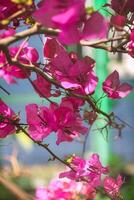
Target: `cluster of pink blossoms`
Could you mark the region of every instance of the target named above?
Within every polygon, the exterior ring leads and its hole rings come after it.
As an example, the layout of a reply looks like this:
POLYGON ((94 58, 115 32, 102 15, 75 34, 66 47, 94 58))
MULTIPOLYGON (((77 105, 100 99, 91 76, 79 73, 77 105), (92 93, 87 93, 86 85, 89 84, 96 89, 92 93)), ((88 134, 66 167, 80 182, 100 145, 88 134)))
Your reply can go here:
MULTIPOLYGON (((73 52, 69 53, 66 50, 56 39, 51 39, 49 38, 46 43, 44 47, 44 55, 48 60, 48 62, 45 67, 43 71, 47 73, 57 81, 59 85, 60 85, 65 89, 72 91, 76 94, 87 95, 92 95, 95 91, 98 82, 98 78, 95 73, 93 69, 95 65, 95 62, 91 57, 87 56, 80 60, 77 55, 77 54, 73 52)), ((123 83, 121 84, 119 79, 119 75, 117 71, 114 71, 113 73, 109 75, 103 83, 103 91, 107 94, 109 98, 116 99, 123 98, 127 96, 132 90, 132 86, 127 83, 123 83)), ((47 97, 54 96, 51 92, 51 83, 45 79, 44 82, 42 77, 37 75, 37 79, 33 81, 33 82, 38 89, 37 93, 41 92, 40 96, 44 96, 43 95, 47 97)), ((60 91, 59 94, 57 91, 57 96, 60 95, 60 91)))
MULTIPOLYGON (((23 69, 22 69, 15 65, 9 64, 3 51, 0 51, 0 78, 3 77, 8 84, 15 83, 16 83, 16 80, 13 78, 25 79, 29 77, 31 73, 30 71, 23 69)), ((23 64, 30 64, 32 63, 36 64, 39 58, 38 51, 34 48, 33 47, 29 47, 27 43, 23 43, 19 46, 11 47, 9 48, 9 52, 11 59, 15 59, 16 57, 17 61, 18 61, 23 64)), ((9 29, 3 33, 0 34, 0 38, 6 38, 15 34, 15 32, 13 29, 9 29)))
POLYGON ((88 184, 83 182, 75 182, 75 181, 64 178, 65 179, 61 179, 55 178, 57 179, 53 179, 51 183, 47 186, 49 187, 39 187, 36 189, 35 200, 72 200, 80 199, 80 200, 84 199, 83 200, 95 199, 96 195, 96 192, 94 188, 88 184))
POLYGON ((60 1, 54 0, 50 0, 48 1, 44 1, 38 4, 39 9, 35 11, 33 15, 36 20, 44 25, 45 27, 59 29, 60 31, 59 35, 58 36, 59 41, 60 41, 65 44, 71 44, 76 43, 83 39, 88 39, 105 38, 107 34, 108 30, 108 23, 106 19, 98 12, 97 11, 92 13, 91 15, 87 14, 85 6, 85 0, 68 0, 60 1), (93 25, 96 24, 96 26, 93 25))
POLYGON ((69 162, 70 166, 74 169, 66 172, 60 173, 59 177, 64 179, 55 179, 50 183, 48 187, 37 188, 36 193, 36 200, 55 200, 53 199, 62 200, 68 200, 72 199, 73 200, 77 199, 77 198, 82 200, 83 199, 87 200, 90 199, 95 199, 96 195, 96 190, 99 186, 104 188, 104 192, 112 199, 116 199, 117 197, 121 197, 120 188, 122 186, 123 182, 122 177, 119 175, 117 178, 117 180, 111 177, 107 175, 108 173, 109 172, 108 167, 103 167, 101 163, 97 154, 93 154, 89 159, 90 160, 85 160, 81 158, 76 156, 71 156, 73 157, 69 158, 69 162), (104 174, 108 176, 102 178, 103 173, 104 174), (65 177, 67 178, 69 179, 65 179, 65 177))
MULTIPOLYGON (((92 95, 95 91, 98 82, 98 78, 94 71, 95 61, 91 58, 87 56, 80 60, 77 55, 77 54, 73 52, 69 53, 66 50, 56 39, 51 39, 49 38, 46 43, 44 47, 44 55, 48 61, 46 65, 43 70, 48 75, 56 81, 55 93, 52 93, 53 88, 54 90, 53 84, 41 76, 37 74, 37 78, 35 80, 31 81, 37 93, 42 97, 61 96, 61 88, 73 93, 77 95, 92 95)), ((84 119, 88 120, 90 125, 90 121, 94 122, 97 117, 96 113, 91 111, 90 113, 89 120, 79 112, 80 107, 84 105, 86 99, 82 99, 74 97, 69 97, 68 95, 63 98, 62 97, 60 105, 55 103, 51 103, 49 107, 43 106, 39 106, 35 104, 31 104, 26 106, 27 121, 29 128, 29 134, 34 140, 41 141, 53 132, 57 133, 57 139, 56 143, 59 144, 64 141, 71 141, 75 138, 88 133, 88 129, 83 123, 84 119)), ((113 73, 109 75, 103 83, 102 88, 109 98, 116 99, 123 98, 127 96, 132 90, 132 86, 126 83, 120 83, 118 71, 114 71, 113 73)), ((8 64, 5 56, 3 52, 0 52, 0 62, 1 66, 0 71, 0 76, 5 79, 9 83, 15 82, 14 77, 19 78, 28 78, 31 74, 31 72, 27 70, 24 70, 16 66, 8 64)), ((30 47, 26 44, 22 43, 20 47, 9 47, 9 53, 13 59, 17 56, 18 61, 23 64, 29 64, 33 63, 39 67, 37 63, 38 57, 38 53, 35 48, 30 47)), ((7 32, 8 35, 13 34, 12 29, 7 32)), ((1 37, 5 37, 3 34, 1 37)))
POLYGON ((82 59, 83 60, 78 59, 77 54, 73 52, 69 54, 61 44, 55 39, 48 39, 45 45, 44 50, 44 56, 48 58, 49 59, 49 63, 46 67, 47 72, 48 72, 60 83, 63 88, 67 89, 71 89, 75 92, 73 93, 87 94, 91 94, 94 92, 98 82, 98 79, 93 70, 93 69, 95 65, 95 61, 91 58, 87 56, 82 59), (53 50, 51 53, 52 45, 53 46, 53 50))
POLYGON ((82 134, 87 134, 88 130, 88 128, 83 125, 83 121, 78 111, 78 107, 80 103, 81 105, 81 99, 80 101, 75 98, 71 97, 69 98, 63 98, 61 104, 59 105, 55 103, 51 103, 49 107, 50 108, 43 106, 39 106, 35 104, 30 104, 26 106, 27 120, 29 127, 29 133, 30 135, 34 140, 41 141, 46 137, 52 132, 56 132, 57 134, 57 139, 56 144, 58 144, 64 141, 71 141, 75 138, 79 137, 82 134))

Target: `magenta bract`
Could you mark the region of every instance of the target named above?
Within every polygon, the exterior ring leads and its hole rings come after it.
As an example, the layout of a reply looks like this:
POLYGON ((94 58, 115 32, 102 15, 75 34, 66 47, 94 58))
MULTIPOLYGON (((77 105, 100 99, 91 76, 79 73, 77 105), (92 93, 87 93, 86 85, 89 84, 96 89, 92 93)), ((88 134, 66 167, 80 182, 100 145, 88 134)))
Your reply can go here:
POLYGON ((10 119, 13 120, 17 119, 16 116, 16 114, 0 99, 0 116, 1 114, 0 119, 0 138, 3 138, 10 134, 16 133, 15 132, 15 125, 13 125, 13 124, 10 120, 10 119), (4 117, 1 117, 2 116, 4 117))
POLYGON ((130 92, 131 94, 131 92, 133 88, 132 86, 127 83, 120 83, 119 76, 118 72, 115 70, 114 72, 109 75, 103 83, 103 91, 107 94, 109 98, 114 99, 118 99, 126 97, 130 92))

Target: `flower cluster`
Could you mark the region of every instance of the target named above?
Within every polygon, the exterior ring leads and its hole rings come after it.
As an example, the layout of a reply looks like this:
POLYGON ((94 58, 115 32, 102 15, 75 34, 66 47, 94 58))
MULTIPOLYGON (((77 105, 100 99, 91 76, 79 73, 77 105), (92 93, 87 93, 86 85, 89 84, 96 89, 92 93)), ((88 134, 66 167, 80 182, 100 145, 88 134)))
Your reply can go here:
POLYGON ((76 108, 78 108, 78 103, 82 103, 80 102, 76 98, 70 99, 71 98, 67 99, 63 99, 60 105, 53 103, 50 104, 49 108, 44 106, 39 106, 35 104, 30 104, 26 106, 27 120, 29 127, 29 131, 30 135, 33 139, 37 141, 41 141, 46 137, 52 132, 56 132, 57 134, 57 139, 56 144, 59 144, 64 141, 68 141, 69 142, 78 137, 82 134, 87 134, 88 132, 88 128, 83 125, 83 121, 82 118, 76 108))
POLYGON ((44 56, 48 57, 50 61, 47 67, 47 69, 58 82, 66 89, 73 89, 74 92, 77 91, 82 94, 92 94, 95 90, 98 80, 98 79, 93 70, 94 64, 95 66, 95 61, 91 58, 87 56, 81 60, 78 59, 77 54, 73 52, 69 54, 62 45, 60 45, 58 41, 55 40, 57 39, 48 39, 45 45, 44 50, 44 56), (54 50, 50 53, 52 54, 48 53, 51 51, 52 46, 53 45, 54 50))
MULTIPOLYGON (((15 83, 16 83, 16 80, 13 78, 25 79, 29 77, 31 73, 29 70, 19 68, 17 65, 13 64, 9 64, 3 51, 0 51, 0 78, 3 77, 8 84, 15 83)), ((32 47, 30 47, 26 44, 23 45, 23 42, 22 45, 14 47, 10 47, 9 49, 9 53, 11 57, 11 59, 15 59, 19 62, 23 64, 27 64, 36 63, 39 57, 38 53, 36 49, 32 47)), ((10 36, 15 33, 11 29, 4 33, 4 35, 0 35, 0 37, 7 37, 7 35, 10 36)))
POLYGON ((119 175, 116 180, 113 178, 109 176, 103 177, 102 179, 102 175, 107 175, 109 172, 109 168, 107 167, 103 167, 100 161, 98 154, 93 154, 88 160, 75 156, 73 156, 66 161, 70 164, 70 166, 73 168, 68 171, 60 173, 59 177, 62 178, 66 177, 70 179, 70 180, 81 181, 88 183, 88 185, 95 189, 98 187, 103 186, 106 193, 110 198, 115 199, 120 196, 121 196, 120 189, 120 188, 123 183, 122 177, 119 175))
POLYGON ((102 174, 108 174, 108 167, 103 167, 101 163, 97 154, 93 154, 89 160, 85 160, 79 157, 74 156, 71 158, 69 158, 69 162, 74 171, 72 170, 69 172, 65 172, 60 174, 60 178, 53 179, 47 187, 38 187, 36 190, 35 200, 55 200, 53 199, 62 200, 74 200, 78 199, 83 200, 95 199, 96 197, 97 190, 98 186, 100 186, 104 188, 104 192, 112 199, 120 198, 121 200, 121 196, 120 189, 123 183, 122 177, 119 175, 117 178, 117 180, 112 177, 108 176, 102 178, 102 174))
POLYGON ((74 200, 78 199, 83 200, 95 199, 96 195, 96 192, 94 188, 88 184, 83 182, 76 182, 72 180, 66 179, 67 178, 62 179, 54 178, 47 187, 39 187, 36 189, 35 200, 55 200, 53 199, 60 200, 74 200))
POLYGON ((97 154, 93 154, 89 160, 86 160, 82 158, 75 156, 73 156, 70 162, 70 166, 75 170, 73 171, 72 169, 66 172, 60 173, 60 178, 67 177, 70 179, 78 181, 84 180, 88 182, 88 183, 94 187, 97 187, 101 185, 101 180, 102 174, 108 174, 108 167, 103 167, 99 159, 99 156, 97 154))

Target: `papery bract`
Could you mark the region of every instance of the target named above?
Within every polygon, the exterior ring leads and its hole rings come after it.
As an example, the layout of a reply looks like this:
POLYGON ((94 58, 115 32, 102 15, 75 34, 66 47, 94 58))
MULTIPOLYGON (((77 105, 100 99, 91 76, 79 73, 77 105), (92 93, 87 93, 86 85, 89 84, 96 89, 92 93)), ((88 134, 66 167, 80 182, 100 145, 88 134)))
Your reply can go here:
POLYGON ((88 184, 83 182, 77 182, 64 178, 65 179, 61 179, 56 178, 52 180, 48 186, 43 188, 44 187, 38 187, 36 190, 36 196, 35 200, 71 200, 75 200, 82 197, 83 200, 83 198, 86 200, 90 199, 94 199, 96 196, 96 192, 94 188, 88 184))
POLYGON ((27 124, 28 122, 29 128, 29 133, 32 138, 37 141, 41 141, 42 140, 50 134, 53 129, 54 123, 54 119, 52 115, 51 110, 46 107, 40 106, 42 107, 39 107, 35 104, 30 104, 26 106, 27 124))
POLYGON ((81 133, 82 134, 87 134, 88 130, 88 128, 83 125, 82 122, 83 122, 81 117, 80 117, 79 113, 74 112, 73 105, 72 106, 69 102, 68 104, 62 104, 54 111, 54 115, 56 119, 57 127, 57 139, 56 144, 59 144, 64 141, 71 141, 75 138, 79 137, 81 133), (63 114, 64 112, 64 116, 63 114))
MULTIPOLYGON (((14 83, 16 82, 14 78, 14 77, 18 78, 23 79, 27 78, 32 73, 28 70, 24 69, 22 69, 14 65, 10 64, 8 64, 6 58, 5 54, 1 51, 0 54, 0 77, 5 79, 8 84, 14 83)), ((18 56, 17 60, 21 63, 23 64, 27 64, 36 63, 39 57, 38 53, 36 49, 32 47, 23 47, 19 53, 18 56)), ((14 58, 20 49, 22 47, 11 47, 10 46, 9 51, 11 58, 14 58)))
POLYGON ((115 70, 114 72, 109 75, 103 83, 103 91, 107 94, 109 98, 116 99, 123 98, 127 96, 132 91, 133 87, 127 83, 120 83, 119 76, 118 72, 115 70))
POLYGON ((56 40, 52 39, 52 41, 49 39, 46 44, 47 44, 45 48, 44 48, 47 55, 49 54, 51 48, 52 42, 54 45, 53 53, 51 54, 51 58, 47 68, 52 75, 53 76, 58 80, 65 89, 79 89, 81 94, 92 94, 95 90, 96 86, 98 82, 98 79, 93 70, 94 64, 95 66, 95 61, 89 57, 87 56, 81 60, 78 60, 76 57, 76 60, 72 59, 70 54, 67 53, 67 52, 56 40), (55 53, 54 51, 55 48, 55 53), (50 43, 50 47, 49 45, 50 43), (47 48, 47 52, 46 50, 47 48))
POLYGON ((3 138, 10 134, 16 133, 15 132, 15 125, 13 125, 11 121, 14 120, 18 119, 17 118, 16 114, 14 113, 12 109, 10 109, 0 98, 0 116, 1 114, 0 119, 0 138, 3 138))
POLYGON ((51 58, 57 57, 56 56, 66 50, 65 49, 55 38, 47 38, 46 42, 44 46, 44 56, 50 59, 51 58))
POLYGON ((108 30, 108 21, 98 12, 94 12, 89 19, 86 20, 84 25, 82 38, 80 39, 87 39, 85 40, 91 39, 95 39, 100 38, 98 39, 106 38, 108 30))
POLYGON ((79 113, 78 112, 74 112, 73 105, 70 103, 66 104, 68 103, 62 105, 62 103, 58 106, 57 104, 51 103, 49 108, 47 107, 42 107, 44 106, 39 107, 35 104, 30 104, 26 106, 27 121, 29 126, 29 133, 32 138, 39 141, 44 139, 46 137, 53 131, 57 133, 57 139, 56 144, 59 144, 64 141, 71 141, 75 138, 80 136, 80 134, 87 134, 88 130, 88 128, 83 125, 82 122, 83 122, 81 117, 79 113))
POLYGON ((116 178, 118 179, 115 179, 111 177, 106 177, 104 180, 104 189, 108 196, 112 198, 113 199, 115 199, 121 196, 120 191, 120 189, 123 183, 122 177, 120 175, 116 178))
POLYGON ((60 173, 59 177, 61 178, 66 177, 73 180, 80 181, 84 180, 89 183, 92 187, 97 187, 101 185, 101 178, 102 174, 106 174, 108 173, 108 169, 107 167, 103 167, 99 159, 99 156, 97 154, 93 154, 89 160, 85 160, 79 157, 73 156, 70 163, 69 163, 74 170, 74 171, 72 170, 61 173, 60 173))

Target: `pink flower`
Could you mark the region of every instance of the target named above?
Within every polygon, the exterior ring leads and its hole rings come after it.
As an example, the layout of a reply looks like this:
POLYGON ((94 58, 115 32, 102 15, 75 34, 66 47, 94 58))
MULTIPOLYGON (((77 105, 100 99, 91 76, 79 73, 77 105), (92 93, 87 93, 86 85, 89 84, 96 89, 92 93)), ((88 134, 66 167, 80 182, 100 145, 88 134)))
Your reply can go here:
POLYGON ((95 189, 88 184, 83 182, 77 182, 64 178, 65 179, 61 179, 56 178, 52 180, 48 186, 43 188, 44 187, 38 187, 36 190, 36 196, 35 200, 71 200, 75 200, 81 198, 86 200, 91 199, 95 199, 96 195, 96 193, 95 189))
POLYGON ((85 8, 84 6, 85 0, 70 0, 66 0, 63 2, 58 1, 54 0, 51 0, 47 2, 45 1, 39 9, 34 14, 35 19, 40 22, 46 27, 57 28, 61 30, 61 32, 59 35, 59 40, 60 38, 63 42, 70 43, 74 43, 79 41, 80 39, 80 34, 78 30, 78 27, 81 22, 81 20, 85 15, 85 8), (68 37, 71 33, 72 37, 68 37), (62 17, 62 21, 61 19, 62 17))
MULTIPOLYGON (((5 81, 9 84, 14 83, 16 82, 14 78, 14 77, 24 79, 30 76, 31 72, 28 70, 21 69, 18 67, 17 66, 8 64, 5 56, 3 52, 1 50, 0 55, 0 77, 5 79, 5 81)), ((31 47, 23 47, 18 56, 18 61, 23 64, 27 64, 36 63, 39 57, 38 53, 36 49, 31 47)), ((11 47, 9 50, 12 59, 13 58, 16 56, 16 55, 20 48, 21 47, 11 47)))
POLYGON ((73 156, 75 157, 72 157, 70 164, 74 171, 72 170, 67 171, 62 173, 60 173, 59 177, 61 178, 66 177, 73 180, 80 181, 84 180, 88 182, 92 187, 97 187, 101 185, 101 178, 102 174, 106 174, 108 173, 108 169, 107 167, 103 167, 99 159, 99 156, 97 154, 93 154, 89 160, 85 160, 79 157, 73 156))
POLYGON ((107 33, 108 28, 108 24, 102 15, 101 15, 97 12, 93 13, 90 17, 86 13, 85 4, 85 0, 66 0, 63 2, 55 0, 51 0, 48 2, 46 1, 42 3, 39 9, 40 10, 35 11, 34 15, 35 19, 41 23, 46 27, 56 28, 60 30, 60 32, 58 36, 58 38, 62 43, 67 44, 71 44, 79 42, 82 39, 92 39, 105 37, 107 33), (96 24, 96 26, 92 25, 96 24))
POLYGON ((50 199, 50 194, 48 193, 50 193, 48 189, 44 187, 39 187, 36 189, 35 198, 34 200, 50 200, 51 198, 50 199))
POLYGON ((49 39, 46 44, 45 51, 48 57, 52 56, 51 57, 50 61, 47 67, 47 68, 52 75, 53 76, 59 81, 64 88, 68 89, 79 90, 81 94, 92 94, 95 90, 96 86, 98 82, 98 79, 93 70, 94 64, 95 66, 95 61, 89 57, 87 56, 82 60, 78 60, 77 55, 75 59, 72 56, 72 54, 68 54, 66 50, 55 40, 55 42, 53 38, 52 40, 49 39), (52 47, 52 43, 54 46, 53 52, 50 56, 50 51, 52 47))
POLYGON ((82 39, 90 40, 92 39, 101 38, 99 39, 103 38, 106 38, 108 30, 108 21, 98 12, 94 12, 89 19, 86 20, 85 23, 83 30, 83 34, 82 39))
POLYGON ((3 138, 10 134, 16 133, 15 132, 15 126, 12 124, 11 123, 7 118, 6 120, 6 117, 12 120, 16 120, 17 118, 15 117, 17 117, 15 113, 0 99, 0 138, 3 138), (5 120, 4 118, 5 116, 5 120))
POLYGON ((109 98, 116 99, 122 98, 126 97, 129 93, 131 93, 133 87, 127 83, 120 83, 119 76, 118 72, 116 70, 111 74, 109 75, 103 83, 103 91, 107 94, 109 98))
POLYGON ((106 193, 110 198, 115 199, 118 197, 121 197, 120 190, 121 185, 122 187, 123 182, 122 177, 119 175, 116 180, 114 178, 110 177, 106 177, 104 180, 104 189, 106 193))
POLYGON ((26 106, 27 124, 28 122, 29 128, 29 133, 31 137, 35 140, 40 141, 42 140, 50 134, 53 129, 54 123, 54 119, 52 115, 51 110, 50 110, 46 107, 39 107, 35 104, 30 104, 26 106))
POLYGON ((64 51, 65 51, 65 48, 54 38, 47 38, 47 40, 44 46, 44 56, 50 59, 51 57, 51 59, 55 57, 64 51))
POLYGON ((57 129, 57 139, 56 143, 57 145, 64 141, 68 141, 69 142, 76 138, 80 136, 80 134, 87 134, 88 132, 88 128, 83 125, 82 122, 83 122, 81 116, 80 118, 80 114, 76 112, 74 112, 73 107, 74 106, 68 103, 69 104, 62 104, 54 111, 54 115, 56 119, 57 129), (63 114, 64 112, 64 116, 63 114))
POLYGON ((62 104, 62 103, 58 106, 57 104, 51 103, 49 108, 45 107, 39 107, 35 104, 30 104, 26 106, 27 121, 29 126, 29 133, 32 138, 38 141, 42 140, 46 137, 53 131, 57 133, 57 139, 56 143, 57 145, 64 141, 68 141, 69 142, 73 140, 75 138, 80 136, 80 134, 87 134, 88 130, 88 128, 83 125, 82 122, 83 122, 81 117, 79 113, 74 111, 73 106, 70 101, 70 103, 62 104))

